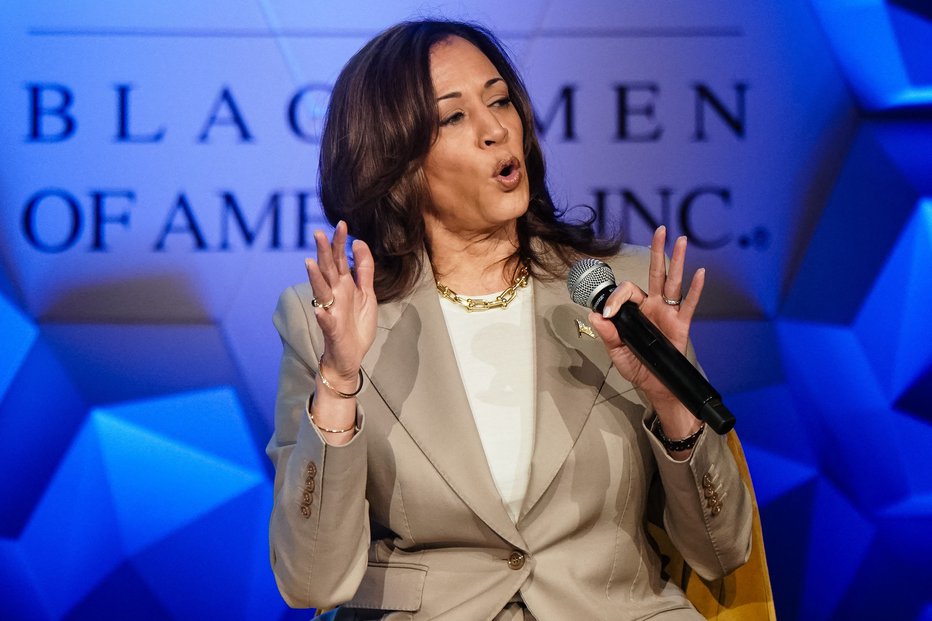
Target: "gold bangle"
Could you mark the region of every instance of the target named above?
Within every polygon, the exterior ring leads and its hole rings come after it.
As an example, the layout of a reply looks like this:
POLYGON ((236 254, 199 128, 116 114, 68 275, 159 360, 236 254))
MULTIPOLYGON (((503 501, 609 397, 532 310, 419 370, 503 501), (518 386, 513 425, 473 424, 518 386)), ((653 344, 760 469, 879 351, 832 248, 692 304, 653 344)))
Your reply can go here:
POLYGON ((329 429, 321 426, 316 423, 313 414, 309 406, 307 411, 309 422, 321 431, 329 433, 346 433, 352 431, 359 432, 359 426, 354 422, 353 426, 343 429, 329 429))
POLYGON ((346 399, 352 398, 358 395, 364 386, 363 373, 361 367, 358 372, 359 374, 359 384, 356 390, 351 393, 345 393, 339 390, 332 385, 323 374, 322 364, 323 354, 322 354, 319 360, 318 367, 318 374, 325 387, 340 397, 346 399))

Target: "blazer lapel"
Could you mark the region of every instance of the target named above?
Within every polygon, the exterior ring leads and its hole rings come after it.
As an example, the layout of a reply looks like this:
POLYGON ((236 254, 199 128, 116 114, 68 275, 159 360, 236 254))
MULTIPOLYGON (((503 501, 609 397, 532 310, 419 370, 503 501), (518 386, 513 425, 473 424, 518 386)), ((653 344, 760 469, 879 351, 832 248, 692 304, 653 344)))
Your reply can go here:
POLYGON ((612 366, 602 341, 579 332, 576 321, 586 322, 587 310, 570 302, 565 284, 559 281, 536 281, 534 285, 535 323, 536 404, 535 439, 529 483, 521 513, 522 518, 537 503, 560 469, 573 447, 603 386, 606 376, 612 366))
POLYGON ((371 382, 407 432, 441 476, 480 519, 515 547, 527 547, 507 512, 492 478, 467 399, 431 272, 428 267, 424 272, 418 285, 408 298, 380 306, 377 339, 362 364, 371 382))

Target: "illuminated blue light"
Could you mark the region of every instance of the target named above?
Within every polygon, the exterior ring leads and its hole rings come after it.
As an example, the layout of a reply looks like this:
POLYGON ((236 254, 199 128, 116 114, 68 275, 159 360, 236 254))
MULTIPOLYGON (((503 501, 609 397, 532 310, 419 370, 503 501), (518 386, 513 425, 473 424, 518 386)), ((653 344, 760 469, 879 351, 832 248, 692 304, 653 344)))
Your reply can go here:
POLYGON ((34 324, 19 312, 13 305, 0 294, 0 332, 3 336, 3 342, 0 348, 0 399, 3 396, 36 338, 38 331, 34 324))
POLYGON ((265 478, 255 471, 246 470, 220 458, 112 418, 104 414, 94 414, 94 422, 104 461, 107 480, 103 485, 109 488, 112 502, 118 517, 124 552, 134 554, 213 508, 262 483, 265 478))
POLYGON ((124 554, 118 535, 120 519, 112 504, 96 426, 90 422, 82 428, 44 494, 19 542, 34 578, 36 587, 54 617, 58 619, 122 561, 124 554))
POLYGON ((812 440, 819 455, 821 472, 858 507, 867 510, 901 499, 908 494, 900 452, 901 446, 888 422, 892 412, 866 355, 854 334, 848 329, 791 322, 780 322, 779 329, 788 380, 793 386, 802 410, 807 412, 812 440), (865 455, 883 455, 884 459, 865 459, 865 455))
POLYGON ((32 347, 15 377, 0 401, 0 474, 0 493, 3 509, 0 513, 0 536, 18 537, 25 525, 86 416, 87 405, 41 335, 32 347))
POLYGON ((124 606, 127 611, 147 609, 150 618, 209 618, 216 614, 229 619, 248 619, 283 607, 269 569, 265 529, 270 511, 271 487, 249 435, 242 410, 230 387, 116 405, 93 411, 70 446, 18 542, 0 547, 5 572, 25 565, 18 573, 30 578, 22 594, 37 593, 29 602, 43 601, 52 618, 119 618, 114 611, 124 606), (138 594, 137 602, 121 599, 128 591, 138 594))
POLYGON ((781 310, 781 315, 802 320, 848 324, 855 318, 872 287, 873 280, 885 263, 890 249, 895 246, 921 197, 916 185, 919 180, 903 169, 904 151, 915 151, 914 141, 888 141, 889 135, 880 124, 864 123, 860 129, 852 145, 800 266, 781 310), (888 147, 900 150, 900 157, 895 159, 888 154, 888 147))
MULTIPOLYGON (((779 384, 752 391, 729 394, 725 396, 725 401, 736 415, 738 421, 736 429, 743 445, 765 450, 769 452, 802 464, 814 464, 818 461, 809 436, 811 424, 800 408, 788 384, 779 384)), ((754 458, 749 455, 748 460, 754 473, 754 458)), ((755 478, 755 489, 759 485, 755 478)))
POLYGON ((791 460, 745 444, 744 449, 749 467, 758 504, 764 506, 769 504, 777 498, 813 480, 817 476, 817 471, 814 467, 791 460))
POLYGON ((919 207, 899 239, 865 303, 854 325, 854 330, 868 354, 868 358, 877 371, 889 400, 894 402, 932 367, 932 323, 928 316, 928 309, 932 307, 932 281, 929 277, 929 270, 932 265, 932 207, 928 201, 919 207))
POLYGON ((813 519, 807 556, 808 560, 804 580, 805 586, 801 609, 806 619, 832 619, 836 607, 847 595, 875 536, 875 527, 846 498, 829 484, 819 483, 813 505, 813 519))
POLYGON ((826 33, 831 41, 839 64, 863 107, 870 110, 882 110, 932 105, 932 84, 915 82, 923 77, 927 61, 907 60, 913 55, 920 56, 928 54, 928 39, 920 39, 925 29, 917 27, 905 27, 903 21, 921 18, 917 15, 906 17, 890 15, 901 10, 882 0, 811 0, 826 33))

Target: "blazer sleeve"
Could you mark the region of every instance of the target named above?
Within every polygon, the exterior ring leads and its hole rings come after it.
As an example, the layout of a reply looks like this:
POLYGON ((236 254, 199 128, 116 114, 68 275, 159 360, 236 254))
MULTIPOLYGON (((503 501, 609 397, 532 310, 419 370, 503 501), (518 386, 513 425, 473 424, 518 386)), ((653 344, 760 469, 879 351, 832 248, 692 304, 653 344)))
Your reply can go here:
POLYGON ((356 412, 361 429, 348 444, 338 447, 327 445, 309 421, 306 408, 315 385, 319 347, 323 345, 313 317, 296 288, 292 286, 281 295, 273 320, 282 340, 283 347, 275 409, 275 430, 266 450, 275 468, 273 507, 269 530, 271 564, 279 591, 290 607, 331 607, 352 599, 366 569, 369 538, 368 504, 365 498, 367 463, 366 437, 363 412, 356 412))
MULTIPOLYGON (((723 577, 745 563, 750 556, 753 513, 751 497, 740 476, 737 464, 727 445, 727 438, 706 427, 687 460, 677 461, 670 456, 648 427, 654 416, 649 407, 642 424, 657 463, 665 500, 663 514, 664 529, 687 563, 704 579, 713 580, 723 577)), ((686 356, 696 365, 695 355, 690 344, 686 356)))

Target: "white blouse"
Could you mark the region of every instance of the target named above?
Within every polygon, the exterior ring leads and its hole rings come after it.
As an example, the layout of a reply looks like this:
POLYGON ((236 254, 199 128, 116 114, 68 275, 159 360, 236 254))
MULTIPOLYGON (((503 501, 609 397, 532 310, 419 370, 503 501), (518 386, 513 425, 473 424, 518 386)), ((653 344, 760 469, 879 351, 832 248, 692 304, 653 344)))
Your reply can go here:
POLYGON ((533 295, 533 280, 520 290, 507 308, 468 312, 464 307, 445 299, 440 300, 446 324, 469 403, 494 482, 512 519, 517 522, 528 484, 534 436, 535 374, 533 295))

